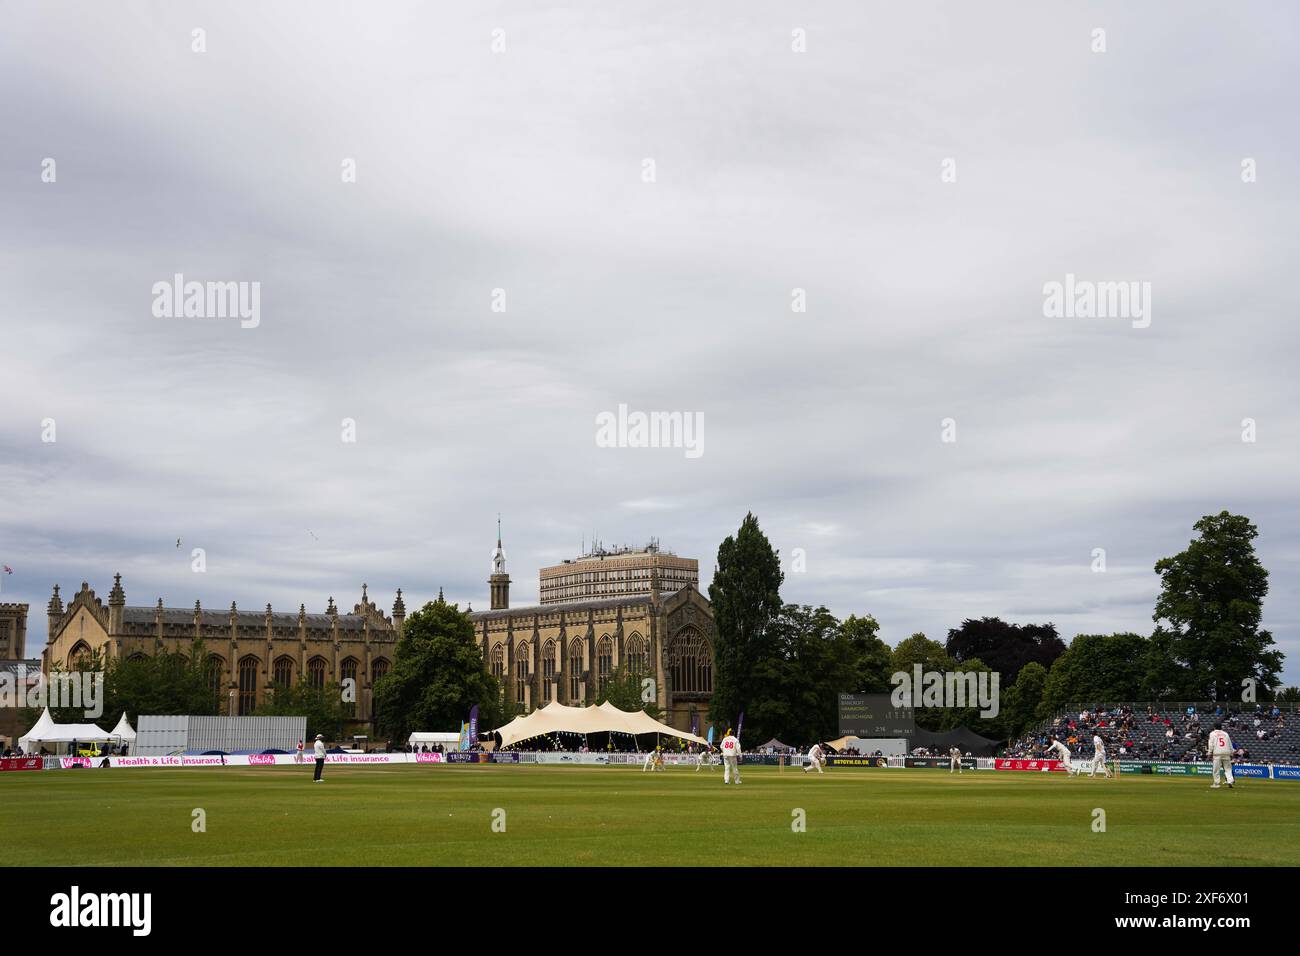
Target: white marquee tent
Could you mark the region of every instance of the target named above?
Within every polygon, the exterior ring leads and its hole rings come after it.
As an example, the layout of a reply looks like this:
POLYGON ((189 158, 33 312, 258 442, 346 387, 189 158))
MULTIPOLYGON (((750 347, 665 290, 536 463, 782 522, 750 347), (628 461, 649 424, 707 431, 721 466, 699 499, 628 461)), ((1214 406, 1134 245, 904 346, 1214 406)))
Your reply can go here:
POLYGON ((623 711, 608 702, 596 706, 572 707, 553 702, 545 707, 524 716, 516 718, 495 732, 501 736, 500 748, 507 748, 524 740, 556 733, 590 734, 611 732, 632 735, 655 734, 674 737, 701 744, 708 743, 704 738, 676 729, 653 719, 643 711, 631 712, 623 711))
POLYGON ((125 742, 134 742, 137 736, 127 719, 125 711, 110 735, 113 739, 125 742))
POLYGON ((94 724, 55 724, 47 707, 31 730, 19 739, 19 747, 26 753, 31 753, 33 743, 38 746, 49 743, 70 743, 74 742, 100 743, 112 740, 115 735, 106 732, 94 724))
POLYGON ((412 732, 409 738, 409 742, 412 746, 442 744, 445 748, 449 746, 454 749, 458 745, 460 738, 460 734, 456 732, 412 732))

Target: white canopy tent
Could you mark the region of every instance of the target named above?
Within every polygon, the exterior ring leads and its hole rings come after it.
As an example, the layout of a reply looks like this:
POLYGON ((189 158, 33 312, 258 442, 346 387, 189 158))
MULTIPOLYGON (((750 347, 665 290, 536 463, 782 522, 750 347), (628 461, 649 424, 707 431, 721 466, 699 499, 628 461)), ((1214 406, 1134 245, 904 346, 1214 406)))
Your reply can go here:
POLYGON ((441 744, 445 747, 458 745, 461 736, 456 732, 413 732, 409 738, 409 743, 413 746, 441 744))
POLYGON ((127 719, 125 711, 115 727, 110 736, 114 739, 119 739, 124 742, 134 742, 137 736, 127 719))
POLYGON ((70 743, 75 742, 100 743, 112 740, 114 735, 106 732, 94 724, 55 724, 47 707, 34 726, 27 733, 19 739, 19 747, 26 753, 30 753, 33 744, 38 746, 49 743, 70 743))
POLYGON ((516 718, 496 731, 501 737, 500 748, 507 748, 518 742, 541 736, 558 733, 586 734, 611 732, 632 735, 655 734, 674 737, 701 744, 708 744, 705 739, 662 723, 648 716, 644 711, 626 712, 607 702, 598 706, 570 707, 553 702, 545 707, 524 716, 516 718))

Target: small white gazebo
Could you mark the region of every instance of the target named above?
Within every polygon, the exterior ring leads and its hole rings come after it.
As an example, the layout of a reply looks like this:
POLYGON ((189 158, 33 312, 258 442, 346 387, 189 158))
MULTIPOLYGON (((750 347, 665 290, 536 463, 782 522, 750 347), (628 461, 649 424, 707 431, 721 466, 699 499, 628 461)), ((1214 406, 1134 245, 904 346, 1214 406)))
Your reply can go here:
POLYGON ((124 712, 110 735, 113 739, 132 744, 135 742, 137 736, 135 731, 129 723, 125 712, 124 712))

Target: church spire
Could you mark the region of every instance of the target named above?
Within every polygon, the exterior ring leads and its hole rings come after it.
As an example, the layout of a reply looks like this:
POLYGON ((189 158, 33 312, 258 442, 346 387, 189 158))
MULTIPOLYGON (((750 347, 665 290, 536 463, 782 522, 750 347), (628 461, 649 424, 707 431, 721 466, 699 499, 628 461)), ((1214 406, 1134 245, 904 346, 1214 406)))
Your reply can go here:
POLYGON ((510 579, 507 572, 506 561, 501 538, 501 519, 498 513, 498 535, 496 549, 493 555, 492 572, 488 581, 490 588, 490 609, 495 610, 509 609, 509 591, 510 579))

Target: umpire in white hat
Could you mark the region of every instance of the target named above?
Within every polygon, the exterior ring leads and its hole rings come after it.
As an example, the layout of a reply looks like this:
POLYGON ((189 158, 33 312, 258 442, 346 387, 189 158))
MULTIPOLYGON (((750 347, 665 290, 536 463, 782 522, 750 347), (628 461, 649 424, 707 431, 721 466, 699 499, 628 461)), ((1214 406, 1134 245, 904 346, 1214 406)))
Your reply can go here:
POLYGON ((314 748, 315 765, 314 778, 314 782, 322 782, 322 775, 326 757, 326 749, 322 734, 318 734, 315 739, 314 748))

